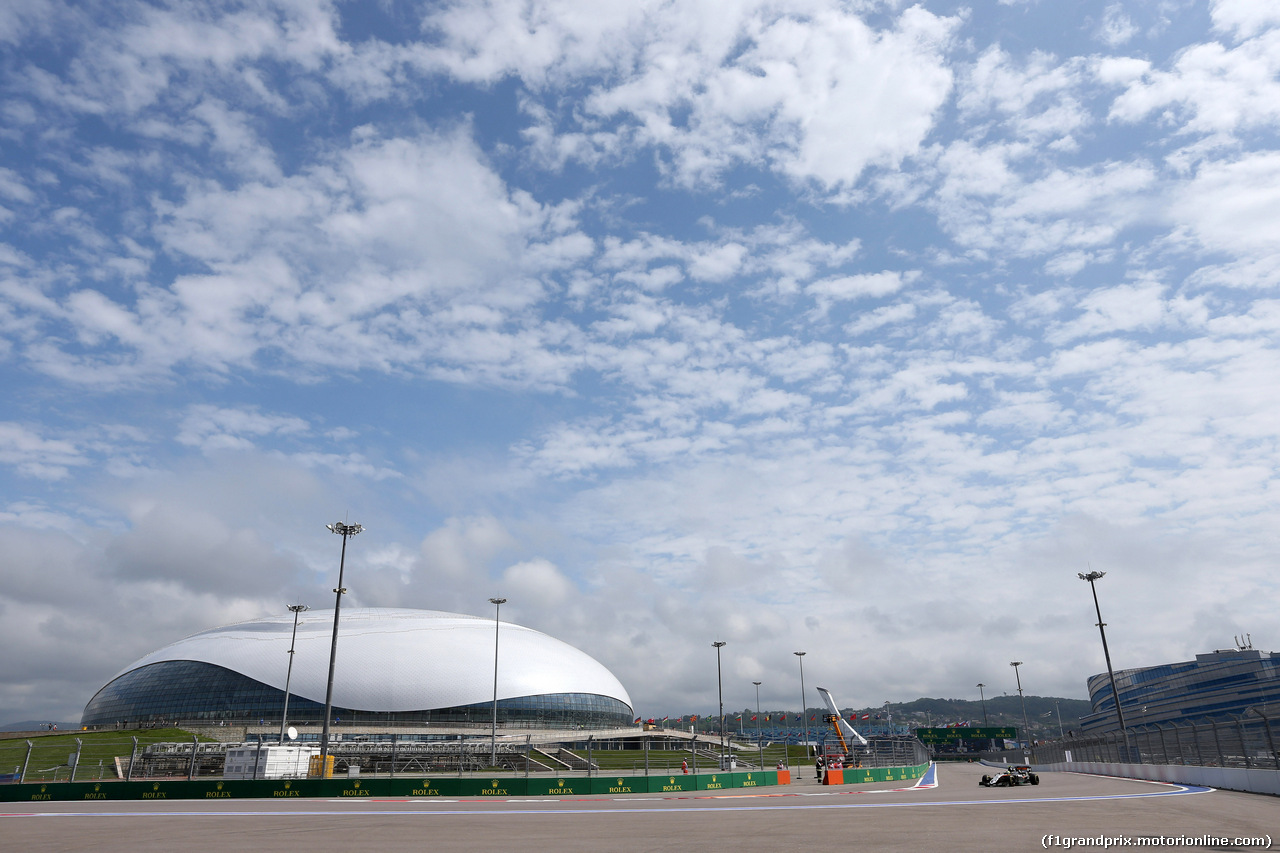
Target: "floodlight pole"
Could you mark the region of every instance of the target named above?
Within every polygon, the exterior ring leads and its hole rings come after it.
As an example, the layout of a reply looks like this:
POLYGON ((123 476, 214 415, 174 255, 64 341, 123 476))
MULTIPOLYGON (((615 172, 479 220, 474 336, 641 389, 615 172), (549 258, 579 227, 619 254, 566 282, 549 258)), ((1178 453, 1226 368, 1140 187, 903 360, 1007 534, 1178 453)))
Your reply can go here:
POLYGON ((1125 746, 1125 754, 1126 760, 1131 760, 1132 754, 1123 712, 1105 635, 1105 624, 1102 619, 1096 591, 1095 581, 1105 576, 1105 572, 1091 571, 1087 573, 1078 573, 1079 578, 1089 583, 1093 595, 1103 649, 1117 714, 1118 720, 1125 746))
POLYGON ((1025 700, 1023 694, 1023 689, 1020 683, 1020 674, 1018 669, 1023 662, 1021 661, 1012 661, 1009 665, 1015 669, 1015 675, 1017 682, 1017 689, 1019 694, 1024 722, 1025 734, 1027 738, 1028 750, 1034 760, 1034 754, 1033 741, 1031 737, 1030 729, 1025 706, 1025 700))
POLYGON ((756 717, 757 727, 757 739, 760 763, 760 769, 764 771, 763 756, 763 752, 761 728, 760 717, 760 704, 759 689, 762 683, 759 681, 752 681, 756 688, 757 708, 757 713, 756 717))
POLYGON ((285 740, 291 681, 291 673, 295 650, 297 625, 300 613, 310 609, 305 603, 295 605, 287 605, 287 609, 294 613, 294 619, 291 643, 288 654, 289 654, 288 665, 279 742, 283 745, 285 740))
POLYGON ((332 702, 340 612, 342 596, 347 591, 343 584, 345 564, 345 551, 348 538, 360 533, 365 529, 359 524, 347 524, 343 522, 336 522, 325 526, 333 533, 342 536, 342 545, 340 561, 340 570, 338 586, 332 590, 335 594, 334 617, 323 723, 322 727, 320 760, 322 777, 326 775, 329 750, 330 720, 332 709, 332 702))
POLYGON ((490 766, 496 766, 496 736, 498 669, 499 617, 500 606, 508 600, 504 598, 490 598, 489 602, 495 605, 495 641, 494 664, 494 680, 492 714, 491 735, 491 757, 490 766))
POLYGON ((803 658, 806 654, 805 650, 792 653, 799 658, 802 701, 801 706, 801 713, 804 735, 804 746, 806 759, 808 758, 809 734, 808 735, 805 696, 804 678, 803 665, 803 658))
POLYGON ((979 683, 976 685, 980 691, 980 699, 982 706, 983 713, 984 727, 988 725, 988 721, 987 712, 985 706, 985 698, 983 690, 986 685, 983 683, 979 683))
POLYGON ((720 767, 721 771, 725 769, 725 723, 723 711, 723 700, 721 670, 721 648, 727 644, 723 641, 713 641, 712 646, 716 649, 717 663, 717 680, 718 684, 720 740, 721 742, 720 767))

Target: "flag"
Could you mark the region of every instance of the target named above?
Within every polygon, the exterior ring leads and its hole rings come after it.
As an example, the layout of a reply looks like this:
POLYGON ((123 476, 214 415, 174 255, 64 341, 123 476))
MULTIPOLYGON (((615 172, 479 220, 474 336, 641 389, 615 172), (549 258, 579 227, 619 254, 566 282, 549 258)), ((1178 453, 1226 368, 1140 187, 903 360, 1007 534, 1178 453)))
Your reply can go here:
POLYGON ((639 724, 642 722, 642 718, 638 717, 634 719, 634 724, 639 724))
POLYGON ((870 719, 870 715, 869 713, 867 714, 863 714, 861 718, 862 720, 866 720, 870 719))
POLYGON ((757 721, 757 717, 758 716, 754 715, 751 717, 751 721, 757 721))

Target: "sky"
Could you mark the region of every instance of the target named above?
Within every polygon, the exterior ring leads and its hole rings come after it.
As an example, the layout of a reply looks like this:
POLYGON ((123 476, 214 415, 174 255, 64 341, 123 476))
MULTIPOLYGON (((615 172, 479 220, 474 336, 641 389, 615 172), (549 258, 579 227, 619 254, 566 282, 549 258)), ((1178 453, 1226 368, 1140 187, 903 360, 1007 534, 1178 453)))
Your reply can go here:
POLYGON ((828 687, 843 707, 1016 692, 1014 659, 1028 694, 1085 698, 1085 678, 1105 669, 1089 588, 1076 575, 1093 569, 1116 668, 1182 661, 1250 635, 1256 648, 1280 647, 1276 561, 1280 548, 1280 6, 1250 0, 978 4, 808 0, 576 0, 133 2, 9 0, 0 12, 0 720, 74 719, 105 681, 147 652, 203 629, 333 601, 341 544, 326 523, 363 523, 346 550, 346 603, 492 615, 491 596, 507 597, 501 616, 585 649, 619 676, 643 716, 715 711, 719 640, 725 708, 779 707, 799 705, 801 650, 806 688, 828 687))

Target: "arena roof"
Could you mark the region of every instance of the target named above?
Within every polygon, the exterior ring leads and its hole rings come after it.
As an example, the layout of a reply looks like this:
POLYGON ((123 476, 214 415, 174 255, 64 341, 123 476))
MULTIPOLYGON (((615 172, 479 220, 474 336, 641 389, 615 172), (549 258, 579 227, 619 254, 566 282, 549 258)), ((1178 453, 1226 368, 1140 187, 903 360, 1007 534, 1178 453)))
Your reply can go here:
MULTIPOLYGON (((445 612, 403 609, 353 608, 342 610, 335 673, 333 703, 337 707, 393 712, 466 706, 494 699, 494 619, 445 612)), ((499 623, 498 700, 534 695, 582 693, 611 697, 631 706, 630 696, 615 676, 598 661, 576 648, 540 632, 508 622, 499 623)), ((198 661, 220 666, 284 691, 293 616, 288 615, 258 619, 203 631, 155 651, 120 671, 112 679, 141 667, 165 661, 198 661)), ((333 620, 332 609, 304 612, 299 619, 290 693, 324 704, 333 620)))

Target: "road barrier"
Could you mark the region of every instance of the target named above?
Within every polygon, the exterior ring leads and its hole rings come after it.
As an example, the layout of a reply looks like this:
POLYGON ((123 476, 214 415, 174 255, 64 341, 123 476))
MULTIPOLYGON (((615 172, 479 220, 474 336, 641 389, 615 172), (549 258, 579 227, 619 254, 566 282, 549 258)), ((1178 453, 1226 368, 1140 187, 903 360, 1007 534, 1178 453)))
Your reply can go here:
POLYGON ((0 802, 34 801, 239 799, 334 798, 502 797, 645 793, 697 792, 779 785, 780 770, 688 774, 690 775, 521 777, 477 777, 435 776, 385 778, 247 780, 182 779, 49 783, 0 785, 0 802))

